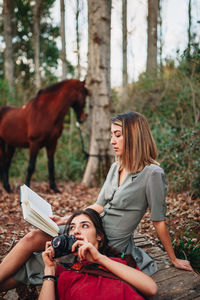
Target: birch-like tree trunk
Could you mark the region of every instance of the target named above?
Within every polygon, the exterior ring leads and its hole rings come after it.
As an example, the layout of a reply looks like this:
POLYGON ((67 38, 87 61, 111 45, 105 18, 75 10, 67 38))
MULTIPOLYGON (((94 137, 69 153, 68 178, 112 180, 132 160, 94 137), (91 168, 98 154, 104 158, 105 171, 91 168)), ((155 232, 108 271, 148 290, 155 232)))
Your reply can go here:
POLYGON ((4 35, 5 43, 6 45, 4 53, 4 68, 5 80, 8 82, 11 93, 15 92, 14 91, 14 64, 13 57, 12 38, 12 18, 13 8, 13 4, 12 0, 4 0, 3 3, 3 19, 4 35))
POLYGON ((66 46, 65 29, 65 5, 64 0, 60 0, 60 13, 61 17, 60 32, 62 44, 61 56, 62 66, 62 78, 63 80, 67 78, 67 67, 66 50, 66 46))
POLYGON ((122 34, 123 54, 123 99, 126 98, 127 98, 128 90, 128 81, 127 64, 127 0, 122 0, 122 34))
POLYGON ((99 180, 100 175, 102 173, 104 177, 107 172, 110 165, 109 156, 110 124, 110 41, 111 19, 111 0, 103 0, 99 1, 95 0, 88 0, 88 26, 89 30, 88 34, 89 38, 88 53, 88 72, 86 81, 86 85, 90 92, 91 120, 91 130, 90 147, 89 152, 91 156, 89 158, 82 182, 87 186, 95 186, 99 180))
POLYGON ((192 37, 191 32, 191 23, 192 25, 191 19, 192 21, 191 16, 191 0, 189 0, 188 7, 188 54, 190 57, 191 51, 191 35, 192 37))
POLYGON ((148 39, 147 58, 147 73, 156 72, 157 68, 157 31, 158 11, 158 0, 148 0, 148 39))
POLYGON ((80 41, 79 26, 79 22, 80 6, 80 1, 78 0, 76 0, 76 40, 77 56, 77 78, 80 79, 81 75, 80 56, 80 41))
POLYGON ((42 0, 35 0, 35 3, 33 9, 33 43, 34 55, 35 73, 35 85, 36 89, 39 89, 41 85, 40 66, 40 16, 41 10, 42 0))

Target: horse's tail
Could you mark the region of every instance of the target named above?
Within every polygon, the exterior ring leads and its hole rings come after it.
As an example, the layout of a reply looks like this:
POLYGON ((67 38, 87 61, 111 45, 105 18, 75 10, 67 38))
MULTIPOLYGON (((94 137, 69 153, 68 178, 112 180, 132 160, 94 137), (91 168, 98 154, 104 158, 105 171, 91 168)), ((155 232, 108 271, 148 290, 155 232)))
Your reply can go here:
POLYGON ((4 158, 5 146, 5 141, 4 143, 3 139, 0 138, 0 181, 4 180, 3 179, 4 162, 4 158))
MULTIPOLYGON (((3 178, 4 162, 5 157, 4 156, 5 148, 5 144, 4 140, 0 137, 0 180, 1 182, 3 178)), ((4 115, 10 108, 9 106, 4 106, 0 107, 0 126, 4 115)))

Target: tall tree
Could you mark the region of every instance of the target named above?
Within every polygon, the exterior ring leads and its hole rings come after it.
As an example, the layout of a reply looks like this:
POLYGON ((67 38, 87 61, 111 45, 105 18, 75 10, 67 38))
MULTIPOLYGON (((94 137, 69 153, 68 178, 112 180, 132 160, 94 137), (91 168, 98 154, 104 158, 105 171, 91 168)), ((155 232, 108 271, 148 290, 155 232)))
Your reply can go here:
POLYGON ((155 72, 157 68, 157 31, 158 11, 158 0, 148 0, 148 19, 147 17, 148 23, 148 35, 147 62, 147 72, 155 72))
POLYGON ((12 35, 12 25, 13 5, 13 1, 11 0, 4 0, 3 3, 3 21, 4 33, 5 45, 6 45, 4 53, 4 68, 5 80, 8 82, 10 90, 13 94, 14 88, 14 67, 13 54, 12 35))
POLYGON ((158 36, 159 35, 158 39, 159 43, 159 65, 160 71, 162 74, 163 70, 162 56, 163 52, 163 40, 162 23, 162 0, 158 0, 158 22, 159 28, 159 32, 158 36))
POLYGON ((80 1, 78 0, 76 0, 76 40, 77 56, 77 78, 80 79, 81 75, 80 58, 80 39, 79 26, 79 22, 80 6, 80 1))
POLYGON ((60 0, 60 7, 61 21, 60 30, 62 45, 61 55, 62 65, 62 79, 66 79, 67 77, 67 67, 66 50, 66 46, 65 29, 65 2, 64 0, 60 0))
MULTIPOLYGON (((10 1, 15 8, 13 12, 12 27, 13 25, 13 34, 12 45, 14 70, 15 81, 19 88, 22 86, 28 93, 23 93, 23 97, 20 98, 22 102, 24 101, 33 94, 35 80, 33 80, 35 69, 34 55, 35 43, 33 48, 33 6, 36 1, 18 0, 13 1, 7 0, 3 1, 10 1)), ((56 40, 59 35, 59 28, 52 22, 51 9, 54 4, 55 0, 42 1, 42 12, 40 20, 40 69, 43 75, 42 79, 44 84, 55 81, 56 79, 55 70, 57 67, 59 55, 59 51, 56 40)), ((0 50, 0 62, 2 65, 2 59, 4 65, 5 56, 3 60, 3 52, 1 47, 0 50)), ((12 57, 12 55, 8 55, 8 59, 12 57)), ((8 75, 13 74, 9 70, 8 75)), ((2 78, 2 71, 0 71, 0 75, 2 78)), ((10 26, 6 26, 7 31, 10 26)), ((3 34, 1 31, 0 33, 1 37, 3 34)), ((8 72, 8 67, 5 68, 8 72)), ((0 21, 3 21, 1 17, 0 21)))
POLYGON ((86 186, 93 186, 97 184, 98 170, 101 170, 102 174, 107 173, 110 164, 109 157, 110 120, 110 43, 111 19, 111 0, 102 0, 100 5, 98 0, 88 0, 88 37, 89 35, 88 44, 88 72, 86 82, 87 87, 90 93, 90 101, 92 118, 91 119, 91 130, 90 147, 89 151, 90 155, 84 175, 83 182, 86 186))
POLYGON ((127 64, 127 0, 122 0, 122 31, 123 55, 123 97, 126 98, 127 96, 128 81, 127 64))
POLYGON ((192 22, 191 15, 191 0, 189 0, 188 7, 188 54, 190 57, 191 51, 191 41, 192 37, 191 32, 191 26, 192 22))
POLYGON ((35 74, 35 86, 37 90, 39 89, 41 85, 40 68, 40 20, 41 12, 42 0, 35 0, 35 2, 33 8, 33 42, 34 56, 35 74))

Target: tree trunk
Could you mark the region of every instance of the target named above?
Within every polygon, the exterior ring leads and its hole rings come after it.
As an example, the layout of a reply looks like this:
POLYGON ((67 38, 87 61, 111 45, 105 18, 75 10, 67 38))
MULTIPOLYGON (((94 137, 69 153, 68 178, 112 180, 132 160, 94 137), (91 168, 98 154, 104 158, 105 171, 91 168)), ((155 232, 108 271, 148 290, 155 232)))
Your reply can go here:
POLYGON ((14 66, 13 57, 12 38, 12 21, 13 5, 12 0, 4 0, 3 3, 3 17, 4 33, 5 43, 6 45, 4 53, 4 64, 5 76, 5 80, 8 82, 11 93, 15 92, 14 91, 14 66))
POLYGON ((127 64, 127 0, 122 0, 122 32, 123 40, 122 38, 123 46, 123 95, 123 99, 127 98, 128 90, 127 92, 128 86, 128 81, 127 64))
POLYGON ((89 38, 88 53, 88 72, 86 81, 86 85, 90 92, 91 120, 91 130, 90 147, 89 151, 90 155, 88 162, 83 179, 83 183, 87 186, 94 186, 99 182, 100 174, 104 177, 107 172, 110 165, 109 152, 110 128, 110 40, 111 18, 111 0, 104 0, 100 1, 92 0, 88 0, 88 26, 89 30, 88 34, 89 38))
POLYGON ((163 53, 163 40, 162 23, 162 3, 161 5, 162 0, 158 0, 158 17, 159 33, 159 39, 158 37, 159 41, 159 64, 160 72, 162 75, 163 71, 162 55, 163 53))
POLYGON ((77 78, 80 79, 81 75, 80 58, 80 43, 79 26, 79 17, 80 11, 79 4, 80 6, 79 0, 76 0, 76 38, 77 54, 77 78))
POLYGON ((60 9, 61 19, 60 32, 62 44, 61 56, 62 66, 62 78, 63 80, 67 78, 67 66, 66 51, 66 47, 65 30, 65 5, 64 0, 60 0, 60 9))
POLYGON ((33 43, 34 55, 35 73, 35 85, 36 89, 39 89, 41 85, 40 68, 40 16, 42 0, 35 0, 35 4, 33 8, 33 23, 34 21, 33 28, 33 43))
POLYGON ((191 0, 189 0, 188 9, 188 22, 189 20, 188 25, 189 23, 188 28, 188 55, 190 58, 191 52, 191 0))
POLYGON ((158 8, 158 0, 148 0, 148 40, 147 59, 147 72, 149 73, 156 72, 157 66, 157 28, 158 8))

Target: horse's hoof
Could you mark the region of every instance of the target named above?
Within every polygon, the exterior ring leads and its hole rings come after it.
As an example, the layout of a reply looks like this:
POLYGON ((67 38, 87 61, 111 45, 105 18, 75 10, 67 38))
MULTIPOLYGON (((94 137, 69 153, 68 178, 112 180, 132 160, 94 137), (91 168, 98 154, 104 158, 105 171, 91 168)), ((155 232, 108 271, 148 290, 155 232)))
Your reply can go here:
POLYGON ((4 189, 8 192, 6 193, 11 193, 11 190, 10 185, 6 185, 8 186, 4 186, 4 189))
POLYGON ((60 190, 55 186, 50 186, 51 189, 56 193, 60 193, 60 190))

